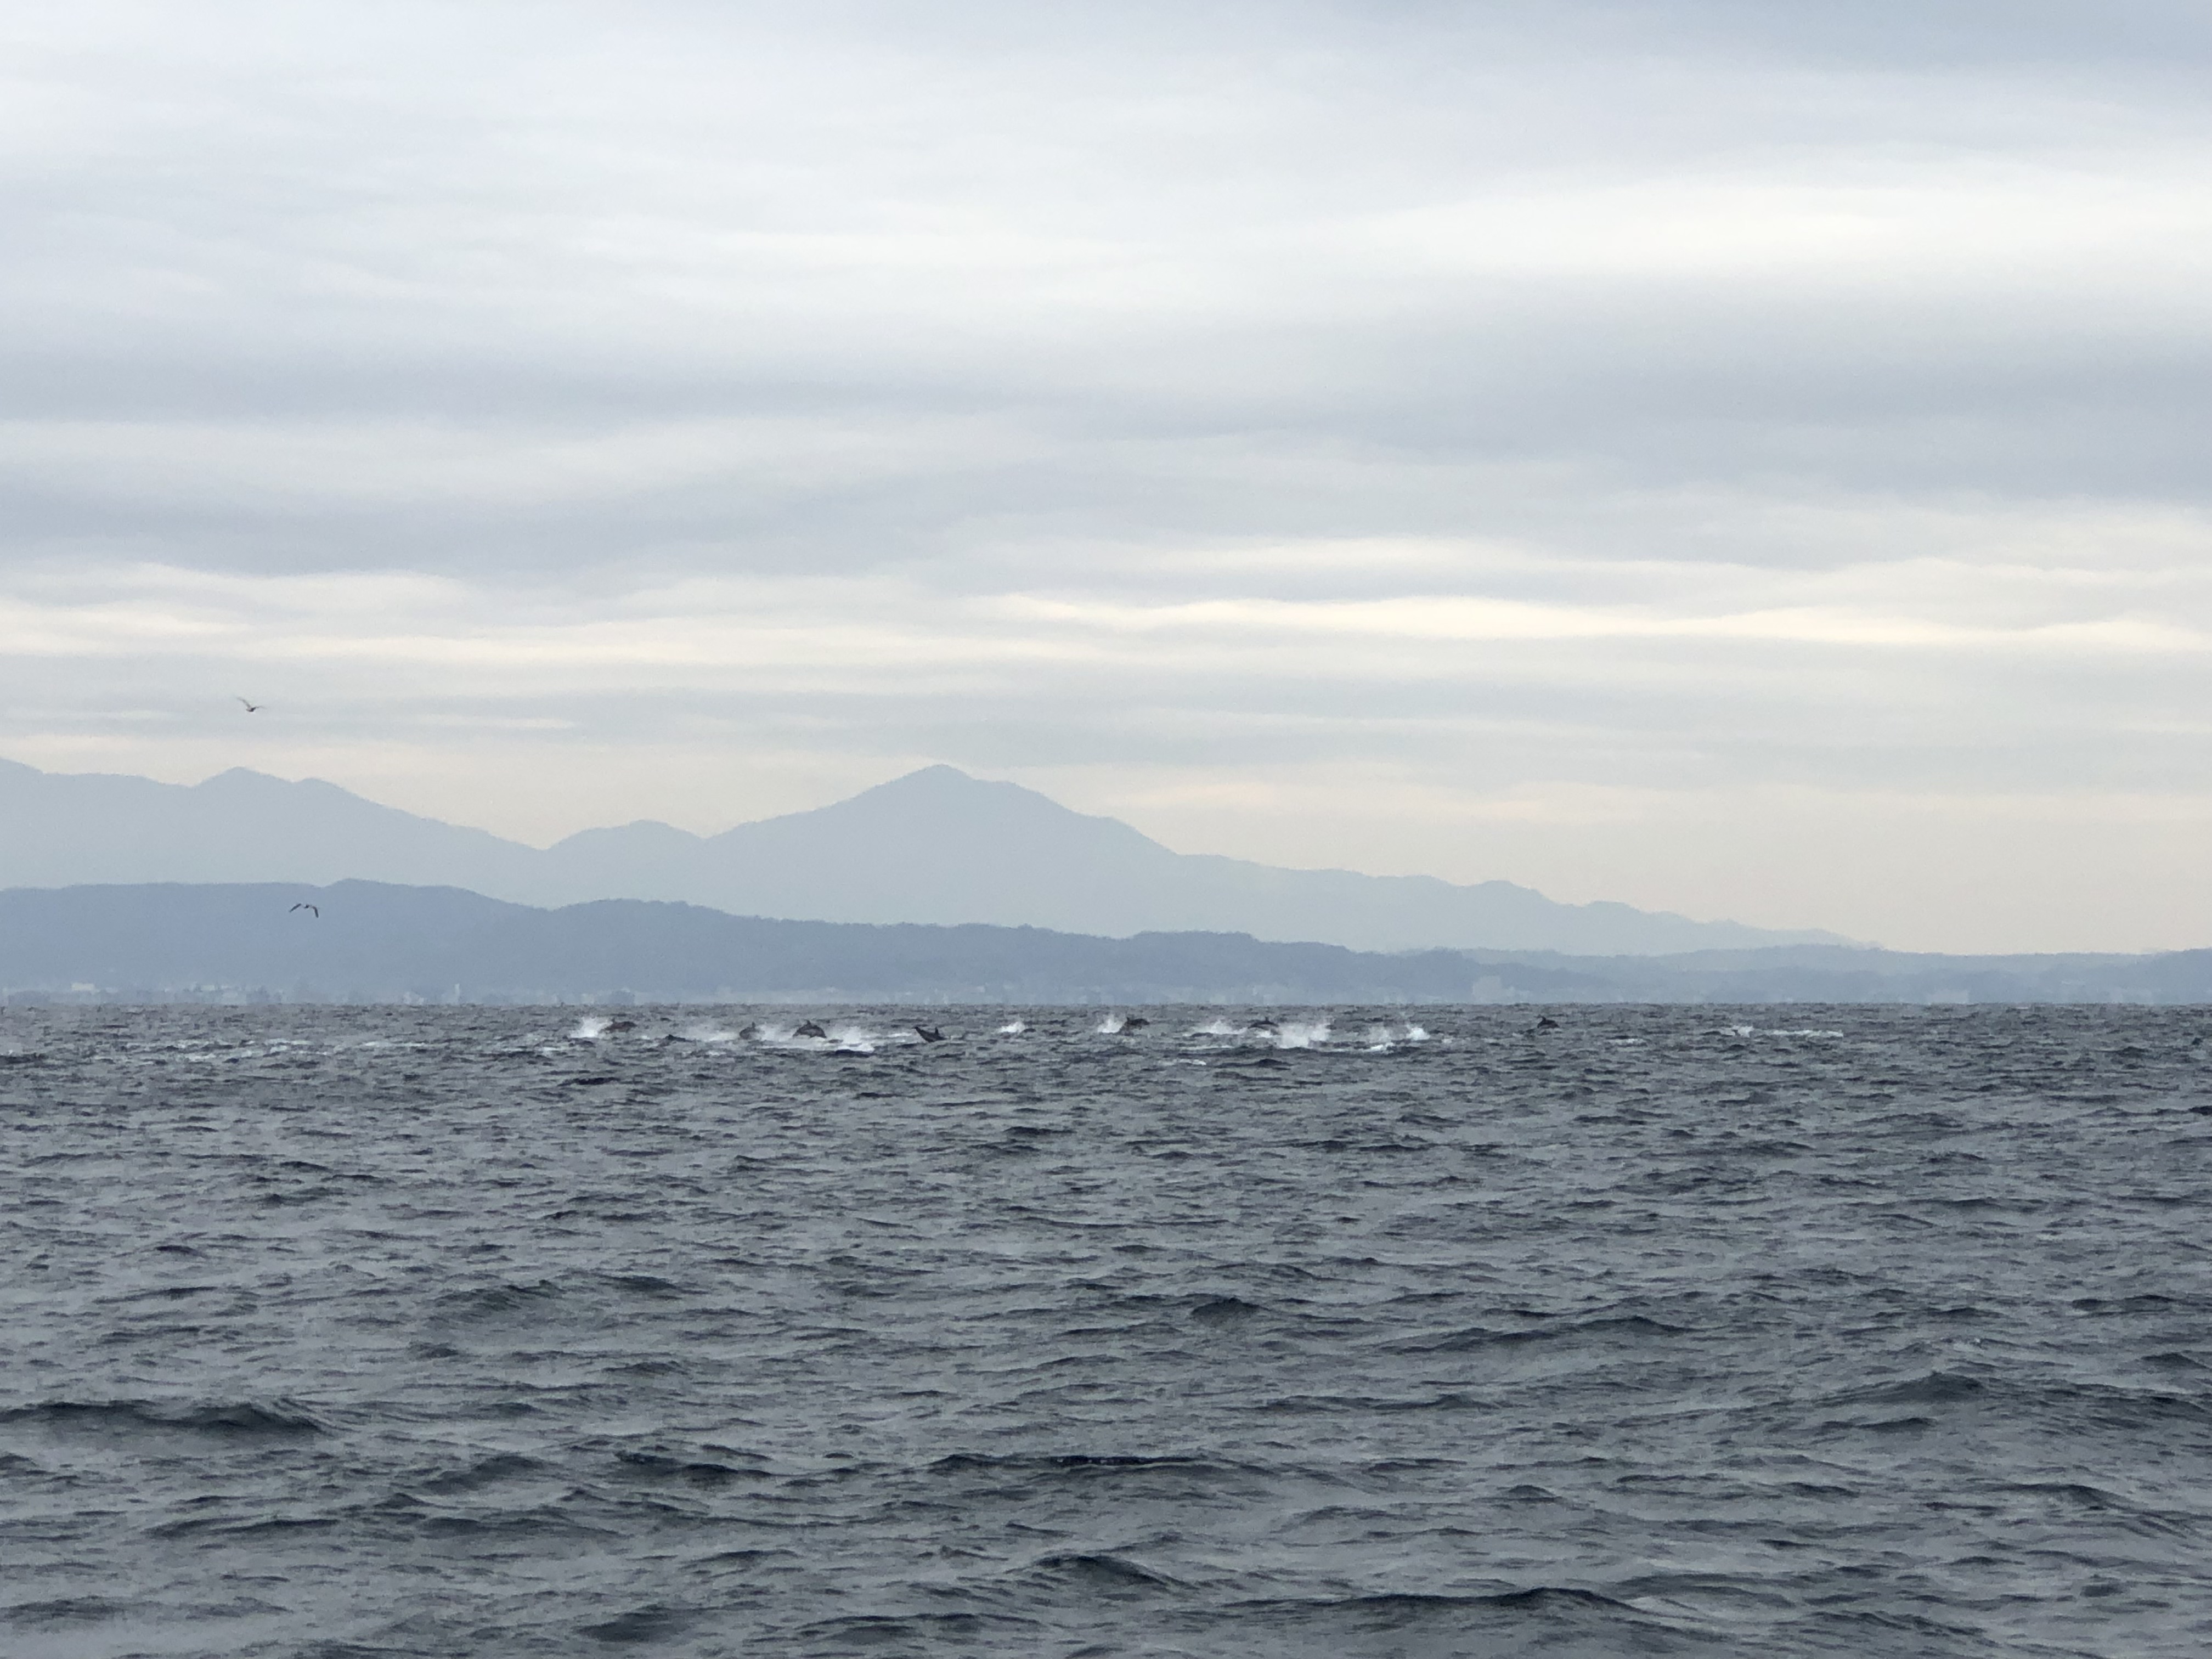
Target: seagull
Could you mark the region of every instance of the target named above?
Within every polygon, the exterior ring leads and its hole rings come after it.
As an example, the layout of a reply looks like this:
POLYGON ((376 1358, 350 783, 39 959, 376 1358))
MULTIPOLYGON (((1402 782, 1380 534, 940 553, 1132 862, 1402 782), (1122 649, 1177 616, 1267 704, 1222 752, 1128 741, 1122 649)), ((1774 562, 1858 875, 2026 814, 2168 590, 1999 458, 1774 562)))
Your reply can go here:
POLYGON ((301 902, 293 905, 288 914, 294 913, 305 908, 319 920, 319 909, 317 905, 307 902, 301 902))
POLYGON ((256 704, 242 696, 237 696, 234 698, 243 705, 245 711, 250 714, 260 711, 264 705, 256 704))

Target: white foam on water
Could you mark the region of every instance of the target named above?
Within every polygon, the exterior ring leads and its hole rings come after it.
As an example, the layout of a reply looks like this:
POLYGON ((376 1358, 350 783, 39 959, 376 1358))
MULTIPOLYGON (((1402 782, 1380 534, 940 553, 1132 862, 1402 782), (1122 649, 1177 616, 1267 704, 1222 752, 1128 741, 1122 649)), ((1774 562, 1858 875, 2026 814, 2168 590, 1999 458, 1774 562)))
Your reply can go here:
POLYGON ((605 1034, 611 1022, 610 1017, 587 1016, 580 1018, 576 1026, 569 1034, 570 1039, 577 1041, 597 1042, 605 1034))
POLYGON ((1242 1035, 1243 1028, 1231 1024, 1225 1018, 1217 1017, 1206 1023, 1190 1030, 1188 1035, 1194 1036, 1230 1037, 1242 1035))
POLYGON ((1285 1049, 1302 1049, 1328 1043, 1331 1036, 1331 1021, 1325 1018, 1312 1022, 1295 1021, 1284 1023, 1271 1038, 1274 1047, 1285 1049))
POLYGON ((998 1028, 996 1034, 1002 1035, 1017 1035, 1024 1033, 1027 1028, 1024 1021, 1017 1018, 998 1028))
MULTIPOLYGON (((1364 1040, 1367 1052, 1389 1052, 1401 1044, 1414 1045, 1429 1042, 1431 1035, 1420 1024, 1409 1023, 1401 1032, 1386 1024, 1375 1024, 1367 1028, 1364 1040)), ((1328 1027, 1324 1022, 1319 1041, 1326 1042, 1328 1027)))
POLYGON ((1115 1014, 1109 1014, 1102 1018, 1095 1030, 1095 1034, 1108 1035, 1116 1035, 1122 1031, 1125 1023, 1124 1017, 1115 1014))

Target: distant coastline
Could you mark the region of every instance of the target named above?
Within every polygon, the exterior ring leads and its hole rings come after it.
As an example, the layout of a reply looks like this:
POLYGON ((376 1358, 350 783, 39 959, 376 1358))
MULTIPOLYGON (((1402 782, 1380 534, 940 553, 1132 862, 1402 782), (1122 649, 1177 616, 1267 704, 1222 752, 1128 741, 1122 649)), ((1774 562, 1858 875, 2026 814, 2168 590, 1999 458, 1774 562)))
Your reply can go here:
POLYGON ((1382 952, 1226 933, 1152 932, 1121 938, 1002 926, 828 922, 741 916, 680 902, 609 899, 548 909, 456 889, 349 881, 332 884, 149 884, 0 890, 0 988, 10 1003, 639 1003, 1082 1005, 1199 1003, 1226 1006, 1667 1003, 2212 1004, 2212 949, 2150 955, 1936 956, 1833 945, 1793 945, 1646 957, 1484 950, 1382 952))

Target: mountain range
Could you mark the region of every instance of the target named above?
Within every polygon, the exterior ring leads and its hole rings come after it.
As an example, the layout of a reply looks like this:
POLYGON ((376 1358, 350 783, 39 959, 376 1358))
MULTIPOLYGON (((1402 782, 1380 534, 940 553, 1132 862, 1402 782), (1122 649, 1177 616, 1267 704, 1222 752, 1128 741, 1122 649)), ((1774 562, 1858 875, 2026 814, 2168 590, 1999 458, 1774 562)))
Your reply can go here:
POLYGON ((374 882, 460 889, 541 908, 609 899, 674 901, 754 917, 859 923, 987 924, 1123 938, 1147 932, 1214 932, 1374 951, 1482 948, 1616 956, 1845 942, 1829 933, 1772 931, 1601 902, 1568 905, 1506 880, 1458 884, 1434 878, 1281 868, 1218 855, 1178 854, 1115 819, 1079 813, 1014 783, 980 781, 947 766, 931 766, 822 808, 761 820, 704 837, 650 820, 583 831, 544 849, 385 806, 321 780, 287 781, 240 768, 185 787, 130 775, 55 774, 0 760, 0 887, 53 888, 88 884, 374 882))
POLYGON ((1952 957, 1823 945, 1615 957, 1443 950, 1383 953, 1209 933, 1147 933, 1121 939, 1021 927, 831 923, 739 917, 679 902, 608 899, 546 910, 459 890, 350 881, 317 887, 285 884, 108 885, 0 890, 0 984, 10 1001, 589 1001, 1040 1004, 1336 1004, 1576 1002, 2203 1002, 2212 999, 2212 950, 2147 957, 1952 957))

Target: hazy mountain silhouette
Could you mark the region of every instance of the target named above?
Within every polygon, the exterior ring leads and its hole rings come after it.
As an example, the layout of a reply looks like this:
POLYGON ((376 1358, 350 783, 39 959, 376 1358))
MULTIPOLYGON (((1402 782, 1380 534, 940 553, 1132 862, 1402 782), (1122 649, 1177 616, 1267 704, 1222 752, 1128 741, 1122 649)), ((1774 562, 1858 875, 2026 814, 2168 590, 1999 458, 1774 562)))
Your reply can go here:
POLYGON ((352 881, 329 884, 158 884, 0 890, 0 985, 15 1002, 71 995, 89 1000, 607 1000, 830 1002, 1335 1004, 1509 1002, 2201 1002, 2212 998, 2212 950, 2148 957, 1946 957, 1826 946, 1609 957, 1439 950, 1385 954, 1215 933, 1146 933, 1122 939, 988 926, 873 925, 736 917, 698 906, 656 901, 603 900, 554 909, 525 907, 463 890, 352 881))
POLYGON ((273 880, 320 883, 361 876, 416 884, 461 885, 488 891, 514 885, 543 854, 526 845, 383 806, 321 780, 291 781, 237 768, 192 786, 173 785, 131 775, 51 774, 0 760, 0 887, 63 885, 92 882, 273 880))
POLYGON ((1448 1000, 1468 987, 1468 959, 1450 951, 1386 956, 1323 945, 1264 943, 1240 936, 1183 934, 1104 939, 1026 928, 837 923, 737 917, 694 905, 654 901, 597 901, 551 910, 520 906, 459 890, 348 882, 328 885, 176 884, 0 890, 0 988, 62 990, 78 985, 156 997, 187 988, 238 987, 304 1000, 607 996, 1043 1001, 1301 999, 1448 1000))
POLYGON ((1116 820, 1079 814, 1018 785, 977 781, 949 767, 930 767, 823 808, 751 823, 704 838, 652 821, 579 833, 545 850, 379 805, 324 781, 290 782, 239 769, 186 787, 131 777, 50 774, 0 761, 0 887, 95 883, 367 880, 460 887, 519 902, 552 906, 611 897, 683 901, 739 915, 854 922, 990 923, 1121 937, 1146 931, 1218 931, 1373 950, 1475 947, 1638 954, 1837 940, 1833 934, 1768 931, 1607 904, 1564 905, 1508 881, 1460 885, 1430 878, 1285 869, 1213 855, 1180 855, 1116 820))

